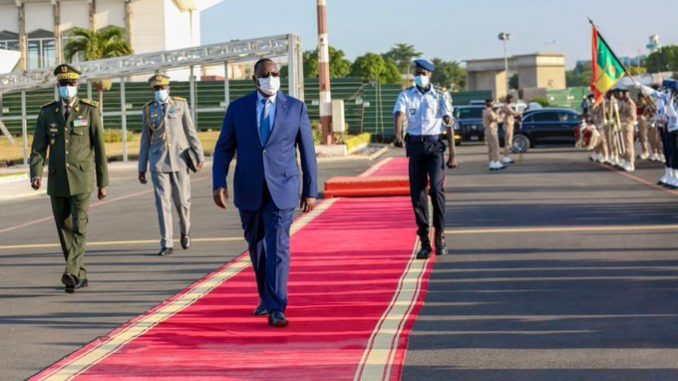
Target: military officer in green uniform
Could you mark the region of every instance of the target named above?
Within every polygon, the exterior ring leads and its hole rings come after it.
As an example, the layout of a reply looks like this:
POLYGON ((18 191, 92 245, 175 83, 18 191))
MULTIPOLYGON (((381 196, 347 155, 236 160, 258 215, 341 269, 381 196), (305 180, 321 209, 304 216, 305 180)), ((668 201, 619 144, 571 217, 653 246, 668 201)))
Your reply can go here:
POLYGON ((60 99, 44 105, 39 113, 30 158, 31 187, 37 191, 41 186, 44 165, 47 160, 49 170, 47 192, 50 197, 54 217, 62 249, 66 262, 66 268, 61 280, 67 293, 74 293, 76 289, 87 287, 88 283, 84 262, 87 234, 88 212, 95 174, 99 199, 106 197, 109 183, 102 124, 96 101, 76 97, 79 86, 80 72, 70 65, 63 64, 56 67, 55 72, 60 99))

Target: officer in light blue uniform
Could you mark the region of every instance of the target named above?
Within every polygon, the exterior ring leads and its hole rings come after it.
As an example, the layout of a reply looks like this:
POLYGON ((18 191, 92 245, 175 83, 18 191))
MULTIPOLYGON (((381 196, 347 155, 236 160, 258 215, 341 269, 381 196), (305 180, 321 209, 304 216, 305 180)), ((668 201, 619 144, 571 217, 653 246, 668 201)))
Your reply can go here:
POLYGON ((443 255, 446 250, 444 233, 445 225, 445 196, 444 192, 445 170, 444 154, 446 147, 442 134, 447 131, 447 144, 450 148, 447 166, 454 169, 457 165, 455 155, 452 125, 452 107, 445 94, 435 88, 430 82, 435 66, 427 60, 415 60, 415 86, 406 89, 401 92, 394 107, 395 137, 394 146, 403 147, 402 131, 404 121, 408 120, 405 139, 406 151, 409 158, 409 175, 411 196, 421 247, 417 255, 417 259, 428 259, 432 251, 430 240, 429 225, 428 200, 426 192, 427 186, 430 182, 430 192, 433 208, 433 223, 435 231, 436 255, 443 255))

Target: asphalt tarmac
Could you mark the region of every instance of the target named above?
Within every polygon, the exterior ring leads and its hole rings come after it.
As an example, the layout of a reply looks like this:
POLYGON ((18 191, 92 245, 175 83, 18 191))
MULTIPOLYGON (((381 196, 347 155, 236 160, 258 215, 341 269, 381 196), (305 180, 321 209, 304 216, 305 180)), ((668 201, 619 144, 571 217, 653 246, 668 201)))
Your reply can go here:
MULTIPOLYGON (((447 229, 448 255, 436 258, 426 303, 411 334, 403 380, 678 380, 678 192, 669 192, 652 186, 662 171, 659 164, 640 163, 632 178, 588 162, 584 152, 567 149, 536 149, 521 157, 505 172, 489 173, 484 145, 458 146, 460 168, 447 172, 447 229)), ((212 204, 210 170, 193 176, 193 248, 184 252, 176 243, 174 257, 157 257, 159 235, 150 184, 143 186, 136 181, 136 172, 132 169, 111 172, 111 192, 104 202, 94 201, 90 216, 87 262, 91 287, 74 295, 65 295, 59 281, 63 266, 48 198, 43 196, 0 204, 0 343, 0 380, 24 379, 144 312, 241 254, 245 249, 237 213, 232 207, 224 213, 212 204)), ((321 185, 330 176, 359 174, 375 162, 365 159, 320 164, 321 185)), ((387 155, 405 155, 402 150, 393 150, 387 155)))
POLYGON ((670 192, 651 186, 663 172, 659 164, 641 162, 632 177, 588 162, 586 153, 567 149, 536 150, 526 154, 507 170, 490 174, 486 170, 486 157, 481 147, 461 147, 462 165, 447 180, 447 237, 449 256, 437 257, 425 305, 411 335, 403 380, 513 380, 517 381, 556 380, 678 380, 678 192, 670 192))

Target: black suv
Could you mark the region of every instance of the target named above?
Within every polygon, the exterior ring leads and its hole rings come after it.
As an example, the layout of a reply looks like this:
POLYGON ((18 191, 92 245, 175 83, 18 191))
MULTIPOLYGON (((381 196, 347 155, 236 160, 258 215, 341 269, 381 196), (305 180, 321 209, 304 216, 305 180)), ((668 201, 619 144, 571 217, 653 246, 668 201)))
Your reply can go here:
MULTIPOLYGON (((561 145, 565 144, 574 146, 575 140, 574 130, 582 124, 581 115, 574 110, 561 108, 545 108, 525 112, 522 116, 521 120, 515 126, 513 146, 513 151, 519 153, 524 153, 530 148, 536 145, 556 144, 561 145)), ((500 133, 500 142, 503 146, 503 133, 500 133)))
POLYGON ((459 145, 463 141, 484 141, 484 130, 482 120, 482 114, 485 107, 477 105, 469 105, 467 106, 456 106, 454 109, 454 115, 455 123, 454 127, 456 136, 460 137, 460 139, 455 139, 459 145))

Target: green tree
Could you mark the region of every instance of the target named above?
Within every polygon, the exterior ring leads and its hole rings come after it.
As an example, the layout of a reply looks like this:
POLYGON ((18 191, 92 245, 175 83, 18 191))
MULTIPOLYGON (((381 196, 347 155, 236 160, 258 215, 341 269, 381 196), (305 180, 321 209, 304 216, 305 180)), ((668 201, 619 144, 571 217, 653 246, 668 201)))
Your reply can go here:
POLYGON ((578 69, 566 71, 566 83, 567 87, 586 87, 590 86, 591 81, 592 77, 592 69, 590 66, 586 68, 581 68, 581 71, 576 70, 578 69))
POLYGON ((467 77, 466 71, 457 61, 445 61, 439 58, 433 58, 431 61, 435 67, 435 71, 432 77, 432 82, 439 87, 444 87, 451 91, 461 91, 465 89, 467 77))
POLYGON ((647 58, 645 62, 645 66, 648 73, 654 73, 667 71, 671 71, 675 72, 678 71, 678 45, 669 45, 661 48, 655 52, 651 53, 647 58))
POLYGON ((359 77, 364 81, 377 81, 382 84, 389 83, 393 84, 402 82, 400 73, 397 66, 393 61, 384 59, 381 55, 373 53, 366 53, 366 54, 357 58, 353 64, 352 67, 351 75, 359 77))
POLYGON ((514 73, 509 79, 509 88, 512 89, 518 90, 519 88, 519 77, 517 73, 514 73))
POLYGON ((402 43, 398 43, 387 52, 383 54, 384 59, 390 59, 394 61, 401 74, 409 74, 410 72, 411 63, 413 59, 422 55, 422 52, 417 51, 414 46, 414 45, 402 43))
MULTIPOLYGON (((65 59, 71 62, 76 55, 81 54, 83 59, 87 61, 124 56, 134 53, 125 38, 125 33, 124 29, 116 26, 110 26, 97 31, 74 27, 70 34, 71 38, 64 47, 65 59)), ((103 110, 103 92, 110 90, 112 84, 110 80, 100 80, 93 83, 99 95, 99 109, 103 110)))
MULTIPOLYGON (((329 45, 330 72, 330 76, 332 79, 337 78, 343 78, 349 76, 351 72, 351 63, 345 56, 344 52, 329 45)), ((317 49, 313 50, 307 50, 302 53, 304 76, 309 78, 318 77, 319 73, 318 58, 317 49)), ((281 68, 281 76, 287 77, 288 73, 288 68, 285 66, 281 68)))

